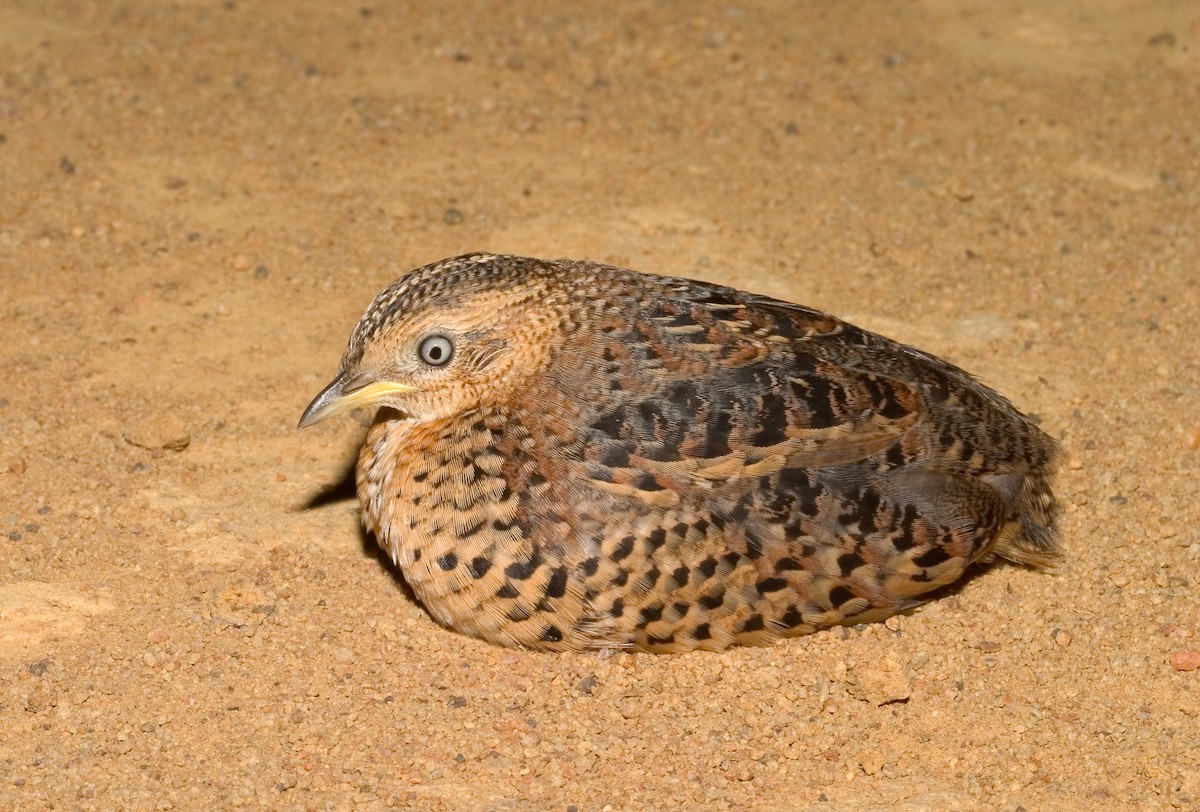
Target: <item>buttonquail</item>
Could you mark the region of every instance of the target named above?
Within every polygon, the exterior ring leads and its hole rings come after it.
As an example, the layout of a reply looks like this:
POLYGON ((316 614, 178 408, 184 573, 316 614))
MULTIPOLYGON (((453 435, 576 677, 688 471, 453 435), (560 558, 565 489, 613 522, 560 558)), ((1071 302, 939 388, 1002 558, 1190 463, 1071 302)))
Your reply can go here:
POLYGON ((624 648, 668 652, 762 644, 832 626, 881 620, 918 604, 962 576, 968 565, 1001 557, 1036 567, 1050 564, 1058 551, 1051 480, 1059 454, 1058 445, 999 395, 949 363, 812 309, 719 286, 585 262, 471 254, 413 270, 379 294, 356 326, 335 379, 308 405, 301 428, 356 406, 382 406, 362 448, 356 478, 366 526, 386 548, 429 613, 447 627, 500 645, 557 650, 624 648))

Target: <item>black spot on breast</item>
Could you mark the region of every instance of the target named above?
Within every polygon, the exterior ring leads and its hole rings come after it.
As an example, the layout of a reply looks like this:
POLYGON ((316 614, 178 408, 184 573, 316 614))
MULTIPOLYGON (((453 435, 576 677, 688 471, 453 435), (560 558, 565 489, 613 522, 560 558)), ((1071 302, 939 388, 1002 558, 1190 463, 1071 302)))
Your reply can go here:
POLYGON ((711 638, 710 624, 704 623, 699 625, 692 630, 691 635, 697 641, 707 640, 711 638))
POLYGON ((666 531, 662 528, 655 528, 647 537, 647 550, 652 553, 664 545, 666 540, 666 531))
POLYGON ((413 475, 413 481, 417 483, 421 483, 427 480, 430 472, 428 471, 420 471, 413 475))
POLYGON ((618 598, 619 599, 614 600, 610 609, 610 615, 615 618, 620 618, 624 613, 625 606, 623 600, 618 598))
POLYGON ((648 636, 647 641, 649 645, 657 645, 661 646, 672 645, 676 642, 673 633, 664 637, 648 636))
POLYGON ((457 534, 458 539, 466 539, 478 533, 487 523, 487 519, 482 519, 467 527, 462 529, 457 534))
POLYGON ((700 597, 698 601, 700 605, 709 610, 714 610, 721 606, 724 602, 725 596, 725 590, 721 588, 710 594, 700 597))
POLYGON ((641 609, 640 614, 641 620, 640 625, 645 625, 660 620, 664 610, 664 606, 659 605, 655 606, 651 606, 641 609))
POLYGON ((469 565, 469 571, 473 578, 478 579, 483 577, 492 568, 492 562, 490 559, 480 556, 473 558, 469 565))
POLYGON ((540 636, 540 640, 547 642, 560 642, 563 638, 563 633, 557 626, 551 625, 545 628, 540 636))
POLYGON ((794 604, 788 608, 788 609, 780 619, 780 623, 789 628, 803 624, 803 617, 801 613, 794 604))
POLYGON ((644 573, 640 578, 640 585, 643 589, 648 590, 652 589, 656 584, 662 572, 657 567, 653 567, 644 573))
POLYGON ((415 549, 413 553, 413 559, 415 563, 421 560, 423 552, 421 549, 415 549))
POLYGON ((780 572, 798 570, 804 569, 800 563, 794 559, 789 557, 779 559, 775 564, 775 569, 780 572))
POLYGON ((718 564, 717 560, 710 556, 703 561, 698 565, 697 569, 706 579, 713 577, 717 568, 718 564))
POLYGON ((672 579, 676 582, 677 588, 682 587, 687 585, 690 571, 687 566, 681 566, 672 571, 672 579))
POLYGON ((766 627, 764 621, 762 614, 755 614, 746 620, 740 630, 743 634, 762 630, 766 627))
POLYGON ((618 562, 629 556, 633 551, 636 540, 633 535, 628 535, 619 542, 617 548, 612 552, 611 561, 618 562))
POLYGON ((530 559, 523 562, 515 562, 506 567, 505 574, 510 578, 514 580, 526 580, 531 577, 542 564, 542 560, 539 552, 535 549, 530 559))
POLYGON ((496 598, 512 600, 517 598, 520 596, 520 592, 515 588, 511 582, 506 582, 496 593, 496 598))
POLYGON ((844 576, 850 575, 852 571, 866 562, 856 553, 846 553, 836 558, 840 573, 844 576))
POLYGON ((617 574, 612 579, 612 585, 618 587, 623 587, 627 584, 629 576, 629 571, 622 568, 618 570, 617 574))
POLYGON ((676 617, 681 618, 685 616, 690 608, 690 604, 683 602, 677 602, 672 605, 676 617))
POLYGON ((782 590, 788 586, 788 580, 778 577, 771 577, 756 582, 756 590, 761 594, 765 594, 782 590))
POLYGON ((596 574, 599 566, 599 557, 593 556, 583 562, 581 568, 585 576, 592 576, 596 574))
POLYGON ((521 622, 531 617, 533 611, 531 608, 518 604, 511 609, 506 615, 507 619, 512 622, 521 622))
POLYGON ((834 609, 840 608, 844 604, 853 599, 854 596, 852 590, 842 584, 830 590, 829 595, 830 603, 834 609))
POLYGON ((934 567, 944 563, 951 558, 950 554, 940 546, 934 546, 914 560, 914 564, 923 568, 934 567))
POLYGON ((545 594, 547 598, 560 598, 565 594, 568 581, 568 575, 566 567, 559 567, 553 571, 545 589, 545 594))

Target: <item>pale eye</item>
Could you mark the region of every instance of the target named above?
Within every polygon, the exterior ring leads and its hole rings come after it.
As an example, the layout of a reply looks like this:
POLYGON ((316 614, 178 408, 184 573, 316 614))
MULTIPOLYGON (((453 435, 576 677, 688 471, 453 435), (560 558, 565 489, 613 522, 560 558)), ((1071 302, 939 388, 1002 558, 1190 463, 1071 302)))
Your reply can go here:
POLYGON ((442 366, 449 362, 453 356, 454 346, 450 339, 441 335, 435 335, 425 338, 421 343, 419 349, 419 358, 426 364, 437 367, 442 366))

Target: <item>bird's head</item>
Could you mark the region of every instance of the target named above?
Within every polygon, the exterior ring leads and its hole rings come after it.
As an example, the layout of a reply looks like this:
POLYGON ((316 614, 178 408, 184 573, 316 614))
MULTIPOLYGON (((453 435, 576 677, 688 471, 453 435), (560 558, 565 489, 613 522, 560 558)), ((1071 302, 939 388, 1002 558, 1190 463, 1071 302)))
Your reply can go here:
POLYGON ((309 405, 299 421, 300 429, 360 406, 387 406, 412 419, 429 420, 458 415, 503 399, 524 386, 544 370, 551 353, 563 340, 562 306, 567 294, 547 262, 525 258, 475 254, 449 259, 408 273, 378 295, 355 327, 335 378, 309 405))

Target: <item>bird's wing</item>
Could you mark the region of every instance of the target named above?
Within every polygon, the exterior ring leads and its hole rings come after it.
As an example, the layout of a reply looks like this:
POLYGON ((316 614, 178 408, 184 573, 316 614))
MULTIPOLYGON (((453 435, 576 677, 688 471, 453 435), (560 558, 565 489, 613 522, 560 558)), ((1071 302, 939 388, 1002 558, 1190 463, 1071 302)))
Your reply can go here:
POLYGON ((605 384, 592 400, 584 459, 587 477, 604 490, 640 492, 652 502, 655 492, 710 491, 789 468, 824 469, 890 454, 893 467, 921 453, 927 439, 918 430, 926 409, 921 394, 898 372, 880 366, 878 356, 894 355, 899 345, 878 348, 879 338, 826 315, 797 306, 692 283, 676 297, 661 300, 632 318, 613 319, 625 329, 603 333, 602 346, 588 350, 604 359, 597 378, 605 384))

